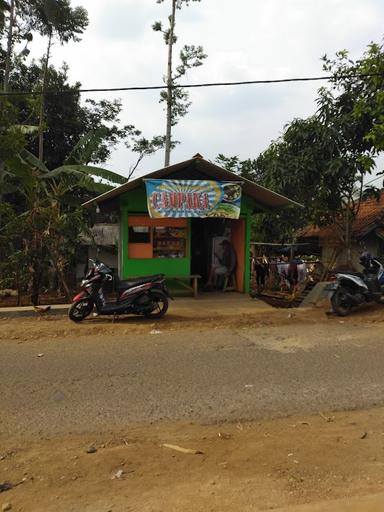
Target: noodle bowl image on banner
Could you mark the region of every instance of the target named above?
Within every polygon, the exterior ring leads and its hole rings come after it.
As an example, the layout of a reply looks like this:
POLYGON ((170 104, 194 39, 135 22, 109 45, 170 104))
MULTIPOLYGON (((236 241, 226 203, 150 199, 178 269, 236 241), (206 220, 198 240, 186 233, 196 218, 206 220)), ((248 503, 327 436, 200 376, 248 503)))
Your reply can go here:
POLYGON ((216 217, 238 219, 240 215, 242 189, 241 188, 241 182, 222 182, 206 180, 155 180, 148 179, 144 180, 146 187, 148 211, 151 218, 163 218, 216 217))

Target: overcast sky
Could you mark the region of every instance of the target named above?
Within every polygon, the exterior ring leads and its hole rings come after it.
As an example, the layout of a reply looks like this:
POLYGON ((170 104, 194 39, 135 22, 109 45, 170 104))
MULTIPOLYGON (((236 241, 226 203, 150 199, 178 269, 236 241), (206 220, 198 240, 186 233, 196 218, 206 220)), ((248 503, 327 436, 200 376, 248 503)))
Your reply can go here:
MULTIPOLYGON (((268 79, 321 75, 321 55, 332 55, 340 49, 349 49, 352 57, 360 57, 370 41, 381 42, 383 34, 384 0, 221 0, 201 0, 177 12, 178 49, 185 44, 201 44, 208 56, 203 66, 190 71, 185 80, 190 83, 268 79)), ((305 117, 313 113, 316 107, 314 102, 319 83, 314 83, 239 86, 190 90, 191 105, 189 113, 174 129, 174 137, 182 143, 172 152, 171 163, 187 159, 199 152, 207 159, 213 160, 220 153, 230 156, 238 155, 242 158, 254 158, 279 136, 285 124, 297 117, 305 117)), ((58 66, 64 61, 68 63, 70 80, 80 81, 85 88, 160 85, 166 68, 166 49, 160 33, 152 32, 151 25, 158 20, 166 20, 169 13, 170 0, 158 5, 155 0, 72 0, 72 5, 83 5, 88 11, 90 24, 80 43, 71 43, 62 47, 55 45, 53 62, 58 66)), ((120 97, 123 102, 122 123, 133 123, 147 137, 165 133, 165 118, 158 91, 101 93, 88 95, 95 99, 120 97)), ((126 174, 136 157, 126 147, 119 147, 108 163, 110 169, 126 174)), ((143 161, 136 175, 144 174, 163 167, 164 154, 160 152, 154 156, 143 161)), ((36 41, 32 54, 37 57, 42 48, 36 41)))

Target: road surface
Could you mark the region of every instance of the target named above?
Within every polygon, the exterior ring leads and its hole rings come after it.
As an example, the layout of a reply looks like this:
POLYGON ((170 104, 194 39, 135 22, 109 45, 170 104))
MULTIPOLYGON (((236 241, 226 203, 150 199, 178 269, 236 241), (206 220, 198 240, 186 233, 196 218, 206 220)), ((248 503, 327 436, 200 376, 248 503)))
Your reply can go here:
POLYGON ((56 339, 54 335, 43 340, 24 342, 2 341, 0 364, 0 432, 16 435, 34 434, 47 435, 118 429, 144 422, 184 420, 206 423, 228 420, 271 418, 298 413, 308 414, 323 411, 363 408, 384 404, 384 329, 381 323, 356 325, 324 320, 320 324, 247 328, 198 328, 194 331, 174 331, 146 334, 56 339))

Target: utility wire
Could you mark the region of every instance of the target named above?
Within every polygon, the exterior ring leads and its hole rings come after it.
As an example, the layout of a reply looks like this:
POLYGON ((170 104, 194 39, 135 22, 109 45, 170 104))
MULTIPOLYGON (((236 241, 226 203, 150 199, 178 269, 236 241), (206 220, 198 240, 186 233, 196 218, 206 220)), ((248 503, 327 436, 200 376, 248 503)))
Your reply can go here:
MULTIPOLYGON (((355 78, 384 77, 384 73, 369 73, 365 74, 345 74, 324 76, 312 77, 307 77, 289 78, 265 80, 240 81, 230 82, 218 82, 194 84, 179 84, 170 86, 172 89, 187 88, 195 88, 218 87, 227 86, 250 85, 269 84, 316 81, 333 81, 346 78, 355 78)), ((105 88, 74 89, 64 90, 32 91, 0 92, 0 96, 37 96, 45 94, 53 94, 60 95, 82 93, 105 92, 139 91, 168 89, 166 84, 157 86, 137 86, 127 87, 105 88)))
POLYGON ((377 177, 371 180, 364 184, 364 186, 366 186, 372 183, 381 179, 383 179, 383 176, 377 176, 377 177))

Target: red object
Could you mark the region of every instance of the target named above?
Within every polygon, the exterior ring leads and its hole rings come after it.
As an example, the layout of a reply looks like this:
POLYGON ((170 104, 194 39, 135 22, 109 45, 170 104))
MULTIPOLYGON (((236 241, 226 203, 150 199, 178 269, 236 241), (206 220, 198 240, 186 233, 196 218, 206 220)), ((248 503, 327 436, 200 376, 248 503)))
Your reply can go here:
POLYGON ((75 302, 76 302, 88 296, 83 290, 81 293, 80 291, 80 293, 73 297, 72 301, 75 302))

